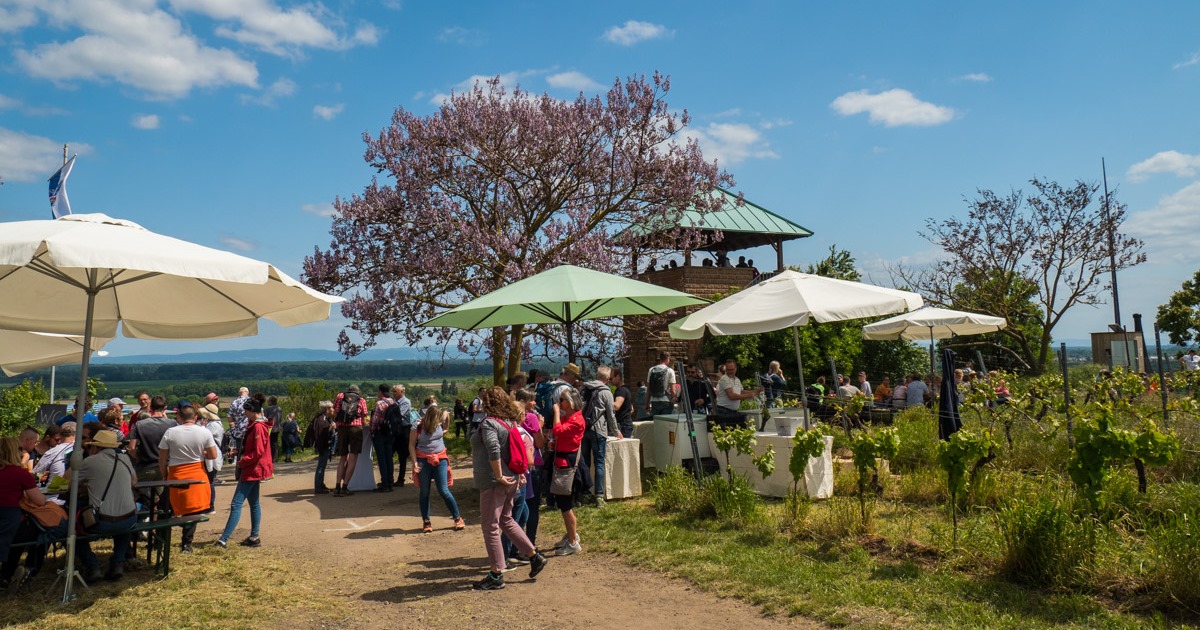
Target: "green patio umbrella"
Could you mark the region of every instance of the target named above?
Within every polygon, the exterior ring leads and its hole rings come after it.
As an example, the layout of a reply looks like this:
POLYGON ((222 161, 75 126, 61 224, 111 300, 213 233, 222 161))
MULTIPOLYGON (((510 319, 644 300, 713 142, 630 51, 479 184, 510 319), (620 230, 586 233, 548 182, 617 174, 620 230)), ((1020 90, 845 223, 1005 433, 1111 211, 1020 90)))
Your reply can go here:
POLYGON ((572 325, 578 321, 622 316, 659 314, 679 307, 704 304, 708 301, 686 293, 624 277, 570 265, 561 265, 504 287, 441 314, 420 325, 426 327, 446 327, 470 330, 528 324, 558 323, 565 327, 569 362, 576 361, 572 325))

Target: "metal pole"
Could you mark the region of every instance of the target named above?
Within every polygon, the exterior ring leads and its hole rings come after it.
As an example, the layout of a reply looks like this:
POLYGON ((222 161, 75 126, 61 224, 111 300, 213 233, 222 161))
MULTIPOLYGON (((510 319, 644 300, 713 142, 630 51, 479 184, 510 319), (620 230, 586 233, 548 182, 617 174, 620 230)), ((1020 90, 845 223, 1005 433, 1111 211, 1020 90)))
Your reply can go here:
POLYGON ((935 353, 934 346, 934 327, 930 326, 929 350, 930 358, 930 384, 932 384, 932 378, 935 373, 936 375, 935 353))
MULTIPOLYGON (((87 587, 86 583, 75 567, 75 550, 79 485, 79 472, 83 463, 83 448, 81 440, 77 442, 70 459, 71 476, 70 483, 68 521, 67 559, 64 571, 65 583, 62 603, 68 603, 74 598, 73 589, 74 580, 79 579, 80 583, 87 587)), ((80 385, 75 410, 78 426, 81 430, 87 395, 87 383, 90 360, 96 290, 96 270, 88 270, 90 285, 87 292, 87 306, 84 335, 83 352, 80 373, 80 385)))
POLYGON ((1066 342, 1060 344, 1059 357, 1059 361, 1064 383, 1063 387, 1064 391, 1064 403, 1067 422, 1068 437, 1068 445, 1070 449, 1074 449, 1074 443, 1073 430, 1074 426, 1070 408, 1071 400, 1069 379, 1067 370, 1066 351, 1066 342))
MULTIPOLYGON (((687 389, 687 383, 685 378, 683 385, 682 394, 679 398, 683 403, 683 407, 690 444, 693 456, 693 471, 698 484, 702 478, 702 469, 699 452, 695 426, 693 418, 691 403, 691 396, 687 389)), ((685 374, 684 365, 682 361, 677 361, 676 374, 685 374)))
POLYGON ((52 405, 55 400, 55 392, 56 370, 56 366, 51 366, 51 376, 49 392, 49 401, 52 405))
POLYGON ((565 330, 568 355, 568 363, 575 363, 575 351, 572 328, 574 327, 571 318, 570 303, 564 304, 565 314, 565 330))
POLYGON ((804 378, 799 336, 797 326, 792 326, 792 332, 797 362, 802 404, 801 407, 804 427, 806 431, 811 429, 807 405, 807 393, 804 378))
POLYGON ((1163 365, 1163 359, 1159 328, 1155 321, 1154 330, 1156 345, 1157 369, 1159 380, 1159 386, 1163 416, 1163 427, 1169 429, 1169 419, 1168 402, 1167 385, 1165 379, 1163 365))
POLYGON ((1104 208, 1105 221, 1109 223, 1108 240, 1109 246, 1110 268, 1111 281, 1113 298, 1114 320, 1117 325, 1121 327, 1121 321, 1117 280, 1117 271, 1115 255, 1115 224, 1112 223, 1106 174, 1106 168, 1104 158, 1102 158, 1102 169, 1104 200, 1103 208, 1104 208))
POLYGON ((980 372, 985 375, 985 378, 989 378, 989 372, 984 361, 983 355, 977 347, 974 352, 980 368, 980 372))

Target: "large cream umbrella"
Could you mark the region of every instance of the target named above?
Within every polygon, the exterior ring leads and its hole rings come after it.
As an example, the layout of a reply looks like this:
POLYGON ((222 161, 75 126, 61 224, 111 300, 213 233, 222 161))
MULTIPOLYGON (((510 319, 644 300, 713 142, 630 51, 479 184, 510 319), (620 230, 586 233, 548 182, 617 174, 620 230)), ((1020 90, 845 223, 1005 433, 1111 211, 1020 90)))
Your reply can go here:
POLYGON ((707 332, 717 336, 765 333, 792 327, 802 395, 806 395, 798 333, 797 328, 813 321, 820 323, 885 315, 920 308, 924 302, 918 293, 787 270, 699 310, 671 324, 669 328, 672 338, 699 339, 707 332))
MULTIPOLYGON (((67 364, 78 363, 82 360, 83 337, 76 335, 68 335, 52 333, 0 330, 0 370, 9 377, 33 370, 67 364)), ((99 351, 111 338, 93 336, 91 347, 93 352, 99 351)))
MULTIPOLYGON (((0 329, 50 332, 83 336, 79 394, 76 409, 83 409, 93 337, 115 337, 119 322, 124 336, 147 339, 207 339, 256 335, 258 318, 265 317, 287 327, 327 319, 332 305, 343 298, 320 293, 302 284, 267 263, 151 232, 136 224, 101 214, 78 214, 51 220, 0 223, 0 306, 0 329)), ((71 475, 67 577, 63 601, 72 599, 78 476, 71 475)), ((77 471, 82 462, 82 449, 75 449, 70 466, 77 471)))
POLYGON ((984 334, 998 331, 1006 327, 1007 321, 1001 317, 933 307, 923 307, 863 327, 863 338, 867 340, 928 340, 930 344, 930 374, 935 374, 935 358, 933 341, 939 339, 948 339, 957 336, 984 334))

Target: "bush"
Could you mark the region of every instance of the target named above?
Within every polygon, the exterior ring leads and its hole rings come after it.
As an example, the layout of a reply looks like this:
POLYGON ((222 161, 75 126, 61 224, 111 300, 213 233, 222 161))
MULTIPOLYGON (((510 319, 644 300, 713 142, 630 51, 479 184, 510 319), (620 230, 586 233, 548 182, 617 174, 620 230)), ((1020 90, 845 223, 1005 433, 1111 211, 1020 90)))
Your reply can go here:
POLYGON ((938 440, 938 430, 936 418, 927 408, 906 409, 897 415, 892 426, 896 429, 899 440, 898 452, 890 461, 891 471, 900 473, 936 467, 936 459, 938 440))
POLYGON ((1060 587, 1081 583, 1083 567, 1092 557, 1094 521, 1089 517, 1082 517, 1073 511, 1073 498, 1066 491, 1042 491, 1017 495, 1001 508, 996 517, 1003 543, 1001 572, 1010 579, 1031 585, 1060 587))
POLYGON ((934 469, 923 468, 911 471, 899 476, 896 486, 896 498, 901 501, 921 505, 934 505, 943 504, 949 500, 949 493, 942 474, 934 469))
POLYGON ((660 513, 669 513, 688 514, 692 512, 698 498, 698 489, 694 476, 687 470, 678 466, 669 466, 653 482, 654 507, 660 513))
POLYGON ((1183 505, 1166 524, 1151 531, 1149 537, 1149 543, 1156 559, 1156 563, 1153 572, 1155 584, 1169 601, 1193 612, 1200 607, 1200 547, 1200 503, 1193 495, 1190 505, 1183 505))
POLYGON ((695 517, 715 517, 734 525, 741 525, 762 521, 764 513, 763 504, 755 492, 752 485, 747 477, 734 472, 729 480, 716 476, 705 477, 700 484, 699 496, 693 511, 695 517))

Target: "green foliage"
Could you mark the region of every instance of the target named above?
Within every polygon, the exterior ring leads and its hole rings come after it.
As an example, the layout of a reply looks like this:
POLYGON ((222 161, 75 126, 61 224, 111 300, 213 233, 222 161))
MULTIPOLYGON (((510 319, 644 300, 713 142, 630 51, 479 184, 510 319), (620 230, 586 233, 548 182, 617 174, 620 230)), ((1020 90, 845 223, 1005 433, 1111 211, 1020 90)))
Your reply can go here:
POLYGON ((1183 345, 1195 340, 1200 340, 1200 269, 1192 278, 1183 282, 1181 288, 1170 296, 1167 303, 1159 306, 1157 311, 1156 322, 1161 330, 1167 333, 1172 344, 1183 345))
POLYGON ((1067 468, 1067 472, 1095 513, 1100 509, 1101 492, 1113 465, 1134 459, 1144 480, 1141 490, 1145 492, 1143 463, 1158 465, 1167 463, 1178 454, 1180 447, 1178 439, 1171 434, 1163 434, 1153 422, 1147 419, 1142 424, 1140 433, 1115 426, 1115 413, 1112 405, 1094 404, 1089 406, 1095 416, 1082 419, 1077 422, 1075 434, 1076 448, 1067 468))
POLYGON ((930 410, 924 407, 905 409, 894 416, 893 424, 899 439, 899 447, 896 454, 890 461, 893 471, 900 473, 932 468, 935 464, 938 442, 938 431, 936 418, 930 410))
POLYGON ((867 526, 866 492, 869 482, 872 487, 881 489, 878 480, 878 459, 890 459, 896 455, 899 445, 899 438, 895 429, 890 427, 877 430, 873 433, 863 432, 852 439, 850 448, 853 454, 853 461, 857 474, 860 508, 863 527, 867 526))
POLYGON ((319 403, 324 400, 333 401, 337 394, 338 390, 322 381, 310 382, 298 382, 294 381, 287 384, 287 396, 282 405, 285 415, 289 413, 295 413, 302 435, 311 420, 319 410, 319 403))
POLYGON ((947 485, 950 495, 950 508, 953 526, 953 541, 957 545, 958 531, 958 499, 962 496, 967 484, 967 473, 991 453, 995 446, 990 433, 986 430, 976 433, 966 429, 961 429, 939 444, 937 454, 937 463, 947 475, 947 485))
POLYGON ((679 513, 689 513, 693 511, 693 507, 697 500, 698 490, 696 480, 690 472, 679 466, 668 466, 663 472, 656 477, 651 490, 654 498, 654 506, 657 511, 664 514, 679 513))
POLYGON ((1001 571, 1005 576, 1016 581, 1038 586, 1064 587, 1079 584, 1084 580, 1083 570, 1094 554, 1094 521, 1073 512, 1071 499, 1066 493, 1044 490, 1016 496, 998 512, 996 519, 1003 543, 1001 571))
POLYGON ((695 510, 695 516, 711 516, 736 526, 759 522, 763 516, 763 505, 748 478, 744 475, 733 473, 728 481, 716 476, 705 477, 701 482, 698 500, 695 510))
POLYGON ((768 444, 768 447, 762 454, 752 457, 752 461, 764 479, 774 473, 775 469, 775 455, 773 445, 768 444))
POLYGON ((822 432, 814 428, 809 430, 798 430, 793 437, 793 448, 788 465, 789 469, 794 481, 793 489, 794 493, 803 477, 810 458, 820 457, 823 453, 825 446, 825 437, 822 432))
POLYGON ((756 440, 754 430, 749 427, 723 427, 713 425, 709 430, 717 447, 724 455, 726 463, 726 471, 732 484, 733 474, 729 459, 730 450, 735 450, 740 455, 752 455, 756 440))
POLYGON ((1197 577, 1197 569, 1200 565, 1200 499, 1194 498, 1190 503, 1171 513, 1167 522, 1151 531, 1149 537, 1150 547, 1156 560, 1152 574, 1157 586, 1170 604, 1174 604, 1194 613, 1200 606, 1200 581, 1197 577))
POLYGON ((0 435, 9 436, 14 436, 22 429, 35 423, 37 411, 41 404, 49 402, 48 393, 40 380, 36 381, 25 379, 19 385, 0 392, 0 435))

